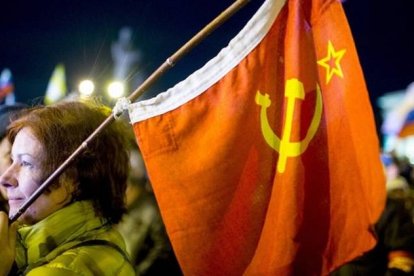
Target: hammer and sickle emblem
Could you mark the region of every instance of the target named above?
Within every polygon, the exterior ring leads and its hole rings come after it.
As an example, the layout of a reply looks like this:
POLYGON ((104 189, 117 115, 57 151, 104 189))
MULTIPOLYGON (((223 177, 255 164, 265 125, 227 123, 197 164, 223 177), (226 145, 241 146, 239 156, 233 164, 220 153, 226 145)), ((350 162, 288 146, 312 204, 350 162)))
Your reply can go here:
POLYGON ((319 126, 322 113, 322 100, 321 91, 319 85, 316 86, 316 104, 314 114, 305 138, 301 141, 295 142, 291 142, 290 140, 293 123, 294 107, 296 99, 304 100, 305 94, 303 85, 298 79, 290 79, 286 81, 285 96, 287 99, 287 108, 284 126, 281 140, 273 131, 269 123, 267 116, 267 108, 272 104, 268 94, 263 95, 258 91, 255 98, 256 103, 261 106, 261 111, 260 116, 262 133, 268 145, 279 153, 279 157, 277 167, 277 171, 281 173, 285 171, 287 159, 289 157, 296 157, 302 154, 307 148, 310 142, 313 138, 319 126))

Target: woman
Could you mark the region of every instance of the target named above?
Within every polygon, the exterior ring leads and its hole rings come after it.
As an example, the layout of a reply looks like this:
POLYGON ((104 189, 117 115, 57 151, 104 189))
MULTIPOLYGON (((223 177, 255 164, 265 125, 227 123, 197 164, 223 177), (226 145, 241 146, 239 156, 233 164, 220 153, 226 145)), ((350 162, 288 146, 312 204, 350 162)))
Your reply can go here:
MULTIPOLYGON (((17 103, 10 105, 0 105, 0 175, 7 169, 10 164, 10 151, 11 147, 10 143, 6 137, 6 131, 8 126, 12 120, 18 117, 19 112, 28 107, 24 104, 17 103)), ((6 195, 4 190, 0 184, 0 211, 8 212, 8 209, 6 195)))
MULTIPOLYGON (((105 128, 102 132, 73 163, 18 219, 15 266, 19 273, 30 275, 135 275, 125 252, 124 242, 120 235, 113 227, 120 219, 125 212, 124 197, 129 166, 129 160, 125 125, 120 122, 114 122, 105 128)), ((9 214, 14 214, 47 177, 93 132, 110 113, 108 108, 89 103, 73 102, 64 102, 40 108, 35 108, 9 125, 8 137, 12 145, 11 156, 12 164, 0 178, 0 183, 7 191, 10 208, 9 214)), ((3 214, 0 218, 0 245, 5 247, 5 256, 0 262, 5 274, 12 263, 13 250, 6 249, 13 247, 14 236, 13 227, 7 227, 3 214)))

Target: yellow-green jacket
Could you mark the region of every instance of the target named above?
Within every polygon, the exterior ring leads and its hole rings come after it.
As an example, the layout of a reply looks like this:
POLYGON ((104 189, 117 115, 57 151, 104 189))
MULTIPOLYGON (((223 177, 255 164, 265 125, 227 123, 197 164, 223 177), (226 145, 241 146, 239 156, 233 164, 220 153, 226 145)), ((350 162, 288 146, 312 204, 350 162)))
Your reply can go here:
POLYGON ((19 272, 29 276, 46 275, 135 275, 134 271, 126 254, 124 242, 119 233, 103 219, 96 216, 90 201, 79 201, 57 211, 41 221, 31 226, 23 226, 18 229, 18 236, 16 261, 19 272))

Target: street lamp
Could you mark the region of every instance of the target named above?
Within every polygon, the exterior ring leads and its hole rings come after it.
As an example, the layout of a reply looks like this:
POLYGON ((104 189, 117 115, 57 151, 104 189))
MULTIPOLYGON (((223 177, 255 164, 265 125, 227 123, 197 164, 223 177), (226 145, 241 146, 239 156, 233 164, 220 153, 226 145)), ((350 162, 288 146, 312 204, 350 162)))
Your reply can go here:
POLYGON ((108 86, 108 94, 111 98, 115 99, 119 98, 123 96, 125 92, 125 87, 123 83, 119 81, 112 81, 108 86))
POLYGON ((79 92, 81 95, 82 96, 88 96, 92 95, 95 89, 95 87, 94 83, 90 80, 87 79, 80 82, 79 87, 78 85, 79 92))

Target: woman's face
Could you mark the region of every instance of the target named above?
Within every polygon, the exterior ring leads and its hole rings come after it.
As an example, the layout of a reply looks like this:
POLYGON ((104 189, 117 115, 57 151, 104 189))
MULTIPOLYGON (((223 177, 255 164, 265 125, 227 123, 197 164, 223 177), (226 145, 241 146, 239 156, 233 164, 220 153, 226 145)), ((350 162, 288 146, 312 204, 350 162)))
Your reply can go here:
MULTIPOLYGON (((10 206, 10 215, 15 214, 19 208, 34 192, 42 183, 42 166, 43 162, 48 162, 44 160, 45 152, 45 148, 33 134, 30 128, 26 127, 19 131, 12 146, 11 153, 12 163, 0 178, 0 183, 7 191, 8 202, 10 206)), ((58 188, 54 188, 48 193, 44 193, 20 216, 19 221, 26 224, 33 224, 41 220, 62 207, 70 199, 70 195, 62 184, 58 188)))
MULTIPOLYGON (((0 142, 0 175, 4 173, 10 165, 11 164, 10 159, 10 157, 11 145, 9 141, 5 136, 0 142)), ((5 200, 7 197, 5 188, 1 185, 0 186, 0 196, 2 196, 5 200)))

